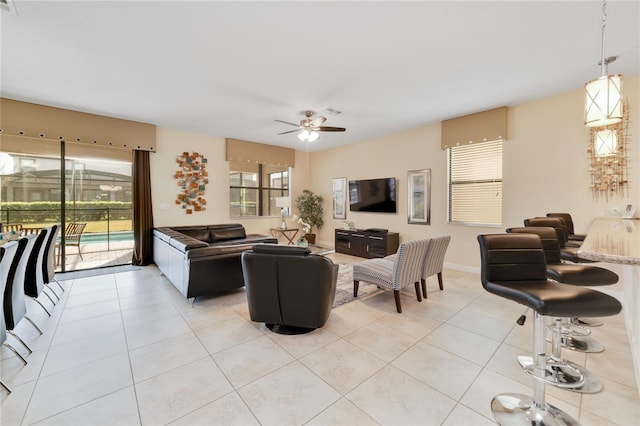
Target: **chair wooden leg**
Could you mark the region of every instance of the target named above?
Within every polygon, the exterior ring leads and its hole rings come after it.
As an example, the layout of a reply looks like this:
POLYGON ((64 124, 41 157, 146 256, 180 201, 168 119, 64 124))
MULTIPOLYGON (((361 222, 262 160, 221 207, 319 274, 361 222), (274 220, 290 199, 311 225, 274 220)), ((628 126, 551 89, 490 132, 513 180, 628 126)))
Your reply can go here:
POLYGON ((357 297, 359 286, 359 282, 358 280, 354 280, 353 283, 353 291, 354 297, 357 297))
POLYGON ((422 300, 422 296, 420 287, 420 283, 418 282, 414 282, 415 288, 417 299, 420 303, 422 300))
POLYGON ((402 313, 400 295, 400 291, 398 290, 394 290, 394 296, 396 307, 398 313, 402 313))
POLYGON ((437 274, 440 290, 443 290, 443 285, 442 272, 440 272, 437 274))
POLYGON ((426 281, 425 279, 421 279, 422 292, 424 300, 425 299, 427 299, 427 294, 426 281))

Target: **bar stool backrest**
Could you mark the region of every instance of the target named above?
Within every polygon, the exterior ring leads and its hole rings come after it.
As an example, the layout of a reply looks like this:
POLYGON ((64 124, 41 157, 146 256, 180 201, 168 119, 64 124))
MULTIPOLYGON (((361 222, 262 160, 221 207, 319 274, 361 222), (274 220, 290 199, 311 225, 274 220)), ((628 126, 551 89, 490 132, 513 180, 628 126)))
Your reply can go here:
POLYGON ((535 234, 540 237, 543 247, 547 264, 554 264, 561 263, 561 252, 557 233, 555 229, 551 227, 544 227, 533 226, 529 227, 522 227, 508 228, 506 233, 524 233, 535 234))
POLYGON ((547 275, 545 258, 540 237, 534 234, 494 234, 490 235, 479 235, 478 239, 481 250, 481 280, 484 288, 491 292, 494 290, 487 287, 492 282, 506 281, 513 282, 521 281, 526 282, 537 280, 546 281, 547 275))

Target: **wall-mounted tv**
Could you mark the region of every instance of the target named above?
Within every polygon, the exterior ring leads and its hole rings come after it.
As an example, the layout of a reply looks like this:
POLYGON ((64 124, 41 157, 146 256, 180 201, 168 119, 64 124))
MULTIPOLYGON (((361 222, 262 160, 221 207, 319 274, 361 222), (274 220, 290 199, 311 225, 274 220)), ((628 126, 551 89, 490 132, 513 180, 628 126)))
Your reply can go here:
POLYGON ((349 197, 350 211, 367 212, 397 213, 396 198, 396 178, 378 178, 380 179, 356 180, 349 180, 349 197))

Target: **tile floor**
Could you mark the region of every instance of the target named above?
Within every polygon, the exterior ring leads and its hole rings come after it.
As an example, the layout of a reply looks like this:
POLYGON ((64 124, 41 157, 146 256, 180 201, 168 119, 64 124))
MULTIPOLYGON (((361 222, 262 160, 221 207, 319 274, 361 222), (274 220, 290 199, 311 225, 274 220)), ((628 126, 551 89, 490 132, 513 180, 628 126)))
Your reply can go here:
MULTIPOLYGON (((32 316, 45 332, 41 337, 24 321, 16 329, 34 349, 25 367, 6 348, 2 349, 1 378, 13 389, 13 394, 2 393, 1 424, 114 425, 213 425, 339 425, 403 424, 408 425, 493 425, 489 404, 495 394, 505 392, 531 393, 532 383, 516 364, 515 356, 528 352, 531 345, 531 320, 523 328, 514 324, 522 309, 515 304, 484 292, 476 274, 444 270, 445 290, 439 291, 434 276, 428 280, 429 300, 418 303, 412 290, 402 294, 404 314, 396 314, 391 292, 376 291, 366 298, 334 308, 326 326, 307 335, 285 336, 271 333, 263 325, 250 322, 243 289, 223 296, 198 299, 193 308, 153 266, 134 271, 63 281, 66 291, 50 319, 31 301, 29 307, 32 316)), ((640 404, 623 317, 607 318, 603 327, 593 329, 593 335, 608 347, 604 353, 587 355, 566 350, 564 356, 603 377, 605 391, 594 395, 583 395, 549 387, 547 400, 565 410, 585 425, 640 425, 640 404)), ((332 253, 334 261, 352 263, 360 259, 332 253)))
MULTIPOLYGON (((126 264, 131 262, 134 243, 132 239, 127 241, 113 241, 109 243, 94 243, 82 245, 82 259, 78 254, 77 247, 67 247, 66 259, 66 263, 65 267, 67 271, 82 270, 87 269, 126 264)), ((57 270, 61 271, 61 266, 57 265, 57 270)))

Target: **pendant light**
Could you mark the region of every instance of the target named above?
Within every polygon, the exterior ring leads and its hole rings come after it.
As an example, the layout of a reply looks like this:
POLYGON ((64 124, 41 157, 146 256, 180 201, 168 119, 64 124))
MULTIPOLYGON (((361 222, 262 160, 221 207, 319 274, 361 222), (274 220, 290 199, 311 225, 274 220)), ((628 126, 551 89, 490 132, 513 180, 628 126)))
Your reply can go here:
POLYGON ((602 76, 597 79, 588 82, 585 86, 585 107, 584 124, 588 127, 600 127, 622 122, 623 114, 622 87, 622 75, 618 74, 608 75, 608 64, 616 60, 616 56, 605 58, 606 9, 606 0, 602 4, 602 35, 601 52, 602 56, 600 64, 602 68, 602 76))

